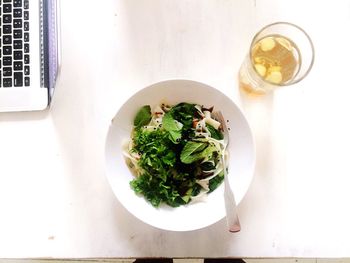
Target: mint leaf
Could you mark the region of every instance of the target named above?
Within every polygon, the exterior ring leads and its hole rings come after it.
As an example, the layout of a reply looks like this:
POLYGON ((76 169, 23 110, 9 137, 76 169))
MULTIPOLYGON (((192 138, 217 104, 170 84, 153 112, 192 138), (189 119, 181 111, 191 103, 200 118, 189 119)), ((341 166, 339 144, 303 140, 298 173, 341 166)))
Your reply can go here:
POLYGON ((168 131, 180 131, 181 129, 174 118, 173 117, 171 113, 172 112, 167 112, 164 116, 162 121, 163 125, 163 128, 168 131))
POLYGON ((202 152, 208 145, 207 143, 201 142, 196 142, 191 141, 187 142, 181 152, 180 157, 181 162, 188 164, 192 163, 203 158, 202 156, 202 152))
POLYGON ((208 124, 206 124, 206 126, 210 133, 212 138, 219 140, 222 140, 223 139, 223 135, 220 131, 215 129, 212 125, 208 124))
POLYGON ((185 126, 184 129, 191 129, 192 127, 192 123, 194 118, 199 118, 198 111, 195 107, 195 104, 185 103, 184 102, 178 104, 171 109, 171 113, 174 119, 175 119, 180 122, 185 126))
POLYGON ((182 136, 181 130, 181 126, 173 117, 171 113, 172 112, 167 112, 164 116, 162 121, 164 129, 169 132, 170 137, 171 141, 175 144, 178 144, 182 136))
POLYGON ((201 157, 200 159, 208 158, 206 159, 212 159, 212 153, 216 152, 217 150, 215 146, 208 146, 208 147, 204 149, 201 153, 201 157))
POLYGON ((139 111, 138 111, 134 120, 134 126, 139 127, 146 125, 149 123, 152 117, 151 112, 151 107, 148 105, 143 105, 145 106, 141 107, 139 111))
POLYGON ((181 133, 181 131, 169 131, 170 139, 174 144, 178 144, 179 143, 182 136, 181 133))
POLYGON ((205 158, 211 159, 211 156, 213 152, 217 151, 218 150, 214 147, 216 146, 211 146, 206 142, 198 142, 190 141, 185 144, 185 145, 181 152, 180 157, 181 162, 188 164, 201 160, 205 158))

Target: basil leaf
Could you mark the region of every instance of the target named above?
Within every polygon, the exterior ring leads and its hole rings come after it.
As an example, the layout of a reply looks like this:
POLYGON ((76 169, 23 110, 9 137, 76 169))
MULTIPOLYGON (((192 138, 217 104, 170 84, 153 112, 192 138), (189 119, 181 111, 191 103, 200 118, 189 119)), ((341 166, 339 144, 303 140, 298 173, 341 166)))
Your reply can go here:
POLYGON ((134 126, 139 127, 146 125, 149 123, 152 117, 151 112, 151 107, 148 105, 143 105, 145 106, 141 107, 139 111, 138 111, 134 120, 134 126))

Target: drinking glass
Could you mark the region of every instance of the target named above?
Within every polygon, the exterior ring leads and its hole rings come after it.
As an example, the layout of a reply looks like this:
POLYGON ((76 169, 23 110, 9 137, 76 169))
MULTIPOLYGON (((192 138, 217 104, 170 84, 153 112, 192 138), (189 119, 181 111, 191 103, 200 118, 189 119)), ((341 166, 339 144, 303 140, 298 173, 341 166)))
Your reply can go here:
POLYGON ((292 85, 300 81, 308 75, 314 63, 314 47, 311 39, 305 31, 298 26, 288 22, 276 22, 263 27, 254 37, 251 43, 249 53, 246 57, 239 71, 239 87, 245 92, 252 95, 263 95, 279 87, 292 85))

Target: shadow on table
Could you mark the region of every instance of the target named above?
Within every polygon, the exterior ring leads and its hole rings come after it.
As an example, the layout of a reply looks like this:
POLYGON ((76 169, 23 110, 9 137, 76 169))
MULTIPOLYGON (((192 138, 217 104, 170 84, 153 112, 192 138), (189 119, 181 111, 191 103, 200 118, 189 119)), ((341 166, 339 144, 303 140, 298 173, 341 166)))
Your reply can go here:
POLYGON ((6 112, 0 113, 0 122, 12 122, 21 121, 19 122, 28 121, 39 121, 44 119, 48 117, 50 109, 48 107, 47 109, 39 111, 16 112, 6 112))
POLYGON ((247 117, 250 126, 254 137, 256 148, 256 170, 263 176, 269 176, 271 170, 272 164, 272 159, 273 147, 272 142, 273 140, 271 131, 272 131, 274 122, 273 118, 274 104, 274 93, 258 96, 249 95, 240 90, 241 104, 246 117, 247 117))

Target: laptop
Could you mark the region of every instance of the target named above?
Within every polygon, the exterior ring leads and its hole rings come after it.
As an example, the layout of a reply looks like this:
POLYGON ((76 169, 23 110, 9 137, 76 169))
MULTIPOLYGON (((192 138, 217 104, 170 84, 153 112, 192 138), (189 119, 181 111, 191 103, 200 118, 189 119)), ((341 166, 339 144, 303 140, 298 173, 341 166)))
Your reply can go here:
POLYGON ((47 108, 50 104, 58 77, 60 66, 59 9, 57 0, 0 0, 0 112, 26 111, 43 110, 47 108))

